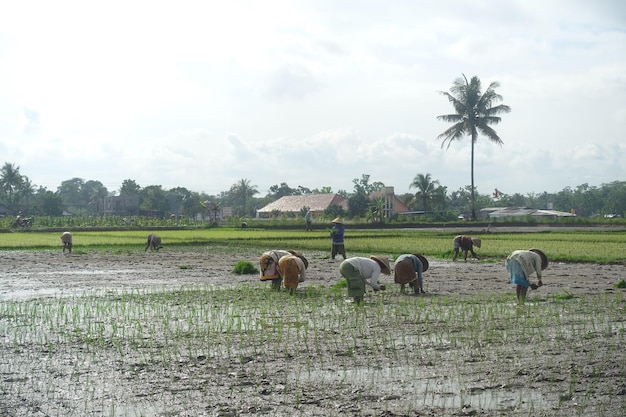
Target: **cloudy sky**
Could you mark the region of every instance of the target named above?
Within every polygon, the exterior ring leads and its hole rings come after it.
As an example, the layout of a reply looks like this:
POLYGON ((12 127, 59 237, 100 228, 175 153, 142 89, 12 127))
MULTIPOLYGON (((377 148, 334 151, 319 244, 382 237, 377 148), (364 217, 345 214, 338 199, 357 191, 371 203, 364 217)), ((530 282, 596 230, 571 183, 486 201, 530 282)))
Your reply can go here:
POLYGON ((118 190, 125 179, 133 179, 141 186, 181 187, 216 195, 245 178, 264 196, 273 184, 353 191, 353 180, 369 173, 371 180, 394 186, 397 194, 416 190, 409 186, 417 174, 429 174, 451 192, 470 184, 470 139, 442 148, 439 136, 449 125, 435 118, 454 110, 443 94, 461 74, 480 77, 485 89, 493 80, 501 83, 498 91, 512 110, 495 128, 504 143, 501 147, 480 136, 476 147, 475 180, 479 193, 491 193, 495 187, 507 194, 553 192, 586 183, 595 186, 626 178, 626 3, 622 0, 549 0, 544 2, 475 0, 461 1, 368 0, 160 1, 5 1, 0 7, 0 164, 13 163, 36 185, 55 191, 62 181, 76 177, 100 181, 111 191, 118 190))

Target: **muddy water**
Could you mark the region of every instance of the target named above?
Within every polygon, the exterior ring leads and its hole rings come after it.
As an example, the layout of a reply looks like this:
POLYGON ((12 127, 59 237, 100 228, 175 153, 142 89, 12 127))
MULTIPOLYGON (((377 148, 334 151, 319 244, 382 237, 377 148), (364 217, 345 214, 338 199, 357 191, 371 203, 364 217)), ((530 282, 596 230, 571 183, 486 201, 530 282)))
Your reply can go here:
POLYGON ((357 310, 341 296, 327 299, 313 288, 330 286, 339 280, 338 261, 330 261, 324 253, 312 253, 308 278, 294 299, 273 294, 255 277, 230 274, 237 261, 256 261, 256 252, 231 254, 213 249, 202 250, 116 253, 0 252, 0 373, 0 415, 223 416, 324 416, 347 415, 381 416, 500 415, 582 415, 621 416, 626 414, 626 357, 624 350, 623 294, 612 285, 626 276, 624 266, 553 264, 545 271, 544 286, 531 294, 528 305, 518 309, 511 297, 502 302, 491 298, 513 294, 502 264, 432 260, 425 276, 425 297, 402 296, 387 276, 388 292, 366 295, 365 309, 357 310), (473 315, 487 319, 482 329, 469 331, 473 315), (213 299, 214 288, 229 288, 226 298, 213 299), (199 295, 180 294, 181 289, 199 289, 199 295), (556 296, 571 294, 571 301, 562 302, 556 296), (455 297, 471 301, 467 304, 454 303, 455 297), (608 309, 615 317, 601 314, 608 309))

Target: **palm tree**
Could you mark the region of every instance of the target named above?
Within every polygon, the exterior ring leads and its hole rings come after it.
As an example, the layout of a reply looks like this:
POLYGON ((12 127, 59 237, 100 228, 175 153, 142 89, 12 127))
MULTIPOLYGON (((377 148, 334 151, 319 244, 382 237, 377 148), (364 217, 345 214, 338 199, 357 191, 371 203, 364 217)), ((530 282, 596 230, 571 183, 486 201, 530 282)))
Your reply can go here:
POLYGON ((483 134, 491 141, 499 145, 504 144, 491 125, 498 124, 502 119, 496 115, 503 113, 507 113, 511 111, 510 107, 502 104, 492 106, 493 104, 502 100, 502 96, 496 93, 495 89, 499 87, 499 82, 492 82, 484 93, 481 93, 481 80, 474 75, 469 82, 463 73, 462 77, 457 78, 450 89, 450 93, 441 91, 453 105, 456 113, 437 116, 437 119, 454 124, 437 138, 443 139, 442 148, 447 142, 447 149, 454 140, 460 140, 468 134, 471 138, 471 217, 476 220, 474 174, 474 148, 479 133, 483 134))
POLYGON ((235 198, 242 201, 242 217, 246 216, 247 210, 246 203, 248 199, 253 197, 256 194, 258 194, 258 191, 255 185, 250 185, 250 180, 244 179, 240 179, 237 183, 232 186, 230 192, 235 198))
POLYGON ((24 188, 30 188, 31 186, 30 182, 25 181, 26 178, 20 174, 19 166, 6 162, 0 170, 0 195, 5 201, 8 208, 13 212, 17 213, 19 209, 19 204, 24 193, 24 188))
POLYGON ((445 199, 445 194, 446 190, 445 187, 441 187, 438 180, 432 180, 431 175, 429 174, 417 174, 410 186, 410 188, 417 188, 417 191, 415 195, 415 199, 420 202, 421 202, 423 210, 429 211, 436 207, 444 205, 445 199))

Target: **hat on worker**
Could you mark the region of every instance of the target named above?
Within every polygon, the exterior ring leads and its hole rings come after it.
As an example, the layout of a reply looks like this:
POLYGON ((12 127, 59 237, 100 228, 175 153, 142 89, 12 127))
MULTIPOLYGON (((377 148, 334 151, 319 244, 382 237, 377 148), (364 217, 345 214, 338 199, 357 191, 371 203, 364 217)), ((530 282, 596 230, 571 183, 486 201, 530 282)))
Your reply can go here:
POLYGON ((384 274, 389 275, 391 274, 391 271, 389 261, 386 257, 376 256, 374 255, 369 258, 375 261, 379 264, 381 268, 381 272, 384 274))
POLYGON ((331 221, 332 223, 343 224, 343 219, 341 217, 337 217, 331 221))
POLYGON ((547 268, 548 264, 548 258, 544 252, 539 249, 534 248, 528 250, 537 254, 541 257, 541 269, 543 270, 547 268))
POLYGON ((288 250, 288 251, 290 254, 299 258, 302 260, 305 266, 305 269, 308 268, 308 261, 302 252, 294 250, 288 250))
POLYGON ((481 247, 481 239, 479 238, 471 238, 472 243, 479 248, 481 247))
POLYGON ((422 264, 422 272, 426 272, 427 271, 429 267, 429 263, 428 261, 423 255, 419 254, 412 254, 419 259, 422 264))

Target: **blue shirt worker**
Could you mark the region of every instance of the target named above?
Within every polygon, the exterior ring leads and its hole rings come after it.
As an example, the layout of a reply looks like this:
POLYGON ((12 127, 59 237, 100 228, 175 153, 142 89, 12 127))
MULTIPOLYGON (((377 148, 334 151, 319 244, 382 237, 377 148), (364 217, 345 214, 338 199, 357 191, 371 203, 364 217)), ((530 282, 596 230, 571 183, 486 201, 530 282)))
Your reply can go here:
POLYGON ((345 229, 343 221, 339 216, 331 221, 333 225, 330 232, 331 238, 331 258, 334 260, 337 254, 341 254, 344 260, 347 258, 345 250, 344 241, 344 233, 345 229))
POLYGON ((525 300, 528 288, 536 289, 543 285, 542 280, 542 270, 546 269, 548 265, 548 259, 544 252, 538 249, 531 249, 527 250, 517 250, 513 252, 508 256, 505 264, 510 278, 510 283, 516 286, 516 294, 518 302, 523 304, 525 300), (530 284, 530 278, 533 273, 538 277, 538 284, 530 284))
POLYGON ((401 292, 405 294, 405 285, 408 284, 414 289, 414 294, 425 293, 423 289, 423 278, 422 273, 427 271, 429 267, 429 262, 422 254, 402 254, 395 260, 394 267, 394 282, 395 282, 401 285, 401 292))

